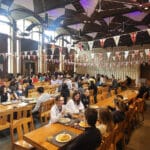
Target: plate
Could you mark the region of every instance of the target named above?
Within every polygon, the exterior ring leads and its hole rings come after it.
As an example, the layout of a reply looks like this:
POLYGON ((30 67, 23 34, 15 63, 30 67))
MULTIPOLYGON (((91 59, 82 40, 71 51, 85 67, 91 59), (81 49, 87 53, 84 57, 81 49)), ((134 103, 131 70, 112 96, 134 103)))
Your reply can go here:
POLYGON ((57 140, 55 141, 62 143, 69 142, 72 138, 70 134, 66 133, 61 133, 57 135, 55 139, 57 140))
POLYGON ((8 102, 2 102, 3 105, 8 105, 13 103, 10 101, 6 101, 8 102))
POLYGON ((22 107, 27 105, 27 103, 21 102, 23 103, 19 103, 18 106, 22 107))
POLYGON ((96 109, 100 108, 96 105, 90 105, 90 108, 96 109))
POLYGON ((59 121, 61 123, 67 123, 71 121, 71 119, 69 118, 60 118, 59 121))
POLYGON ((82 121, 79 123, 79 127, 80 126, 84 128, 88 127, 88 124, 86 122, 82 121))

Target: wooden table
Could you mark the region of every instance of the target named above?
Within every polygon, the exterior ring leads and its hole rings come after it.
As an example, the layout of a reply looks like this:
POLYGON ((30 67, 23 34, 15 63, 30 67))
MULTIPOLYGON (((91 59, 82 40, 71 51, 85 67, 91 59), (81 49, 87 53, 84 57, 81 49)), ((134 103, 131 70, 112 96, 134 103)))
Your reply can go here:
POLYGON ((84 131, 78 129, 72 128, 74 127, 67 126, 57 123, 55 124, 51 124, 51 125, 49 124, 39 128, 29 133, 25 134, 23 138, 24 138, 24 140, 31 144, 39 150, 58 150, 59 147, 58 147, 47 141, 47 137, 52 137, 57 133, 63 130, 68 130, 76 134, 80 134, 84 131))
MULTIPOLYGON (((136 98, 137 94, 137 91, 133 90, 128 90, 124 91, 118 94, 121 95, 125 98, 129 100, 127 101, 134 100, 132 99, 136 98)), ((108 105, 113 107, 114 106, 114 102, 113 101, 115 97, 116 96, 112 96, 104 100, 102 100, 95 104, 96 105, 100 107, 104 107, 108 106, 108 105)))
MULTIPOLYGON (((23 107, 25 107, 20 105, 21 103, 22 102, 18 102, 16 103, 8 104, 6 105, 0 104, 0 111, 14 110, 14 108, 23 107)), ((32 105, 33 106, 36 104, 34 103, 28 103, 26 106, 32 105)))

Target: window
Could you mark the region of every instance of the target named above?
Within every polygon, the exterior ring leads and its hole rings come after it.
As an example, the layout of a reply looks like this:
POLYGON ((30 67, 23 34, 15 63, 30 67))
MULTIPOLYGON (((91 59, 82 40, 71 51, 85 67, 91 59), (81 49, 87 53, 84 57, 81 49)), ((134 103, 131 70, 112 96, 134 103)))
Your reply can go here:
POLYGON ((7 24, 7 21, 9 23, 10 22, 8 18, 5 16, 0 15, 0 33, 3 33, 9 35, 10 33, 10 25, 7 24))

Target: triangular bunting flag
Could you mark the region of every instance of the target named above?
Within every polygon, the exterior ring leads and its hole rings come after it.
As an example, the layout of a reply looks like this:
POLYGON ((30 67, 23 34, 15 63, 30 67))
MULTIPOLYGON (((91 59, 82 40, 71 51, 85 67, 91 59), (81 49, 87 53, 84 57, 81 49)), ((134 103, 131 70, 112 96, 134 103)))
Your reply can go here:
POLYGON ((133 43, 133 45, 136 41, 137 32, 133 32, 129 34, 131 35, 130 36, 133 43))
POLYGON ((88 41, 88 43, 90 50, 92 50, 94 42, 95 41, 88 41))
POLYGON ((126 60, 129 54, 129 51, 125 51, 124 54, 125 52, 124 56, 126 60))
POLYGON ((111 52, 107 52, 107 56, 109 60, 111 53, 111 52))
POLYGON ((150 37, 150 29, 147 29, 147 31, 150 37))
POLYGON ((146 55, 150 57, 150 49, 145 49, 145 51, 146 55))
POLYGON ((91 58, 94 59, 94 53, 91 53, 91 58))
POLYGON ((115 42, 116 46, 118 46, 120 38, 119 34, 118 36, 114 36, 113 38, 115 42))
POLYGON ((100 45, 103 49, 105 43, 105 39, 106 41, 105 37, 104 39, 100 39, 100 45))
POLYGON ((140 57, 143 58, 144 57, 143 52, 140 52, 140 57))
POLYGON ((134 50, 135 55, 138 55, 139 54, 139 50, 134 50))

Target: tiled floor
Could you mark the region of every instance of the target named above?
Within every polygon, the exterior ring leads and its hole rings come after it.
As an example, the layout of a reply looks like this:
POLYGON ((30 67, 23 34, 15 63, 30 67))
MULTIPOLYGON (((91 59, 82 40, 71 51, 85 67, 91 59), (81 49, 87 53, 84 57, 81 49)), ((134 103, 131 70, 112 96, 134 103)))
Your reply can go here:
MULTIPOLYGON (((150 100, 146 111, 144 117, 145 117, 144 124, 138 128, 136 129, 135 130, 132 135, 129 143, 127 146, 126 150, 150 150, 150 100)), ((4 130, 6 131, 0 132, 0 150, 11 150, 10 137, 9 130, 4 130)))

